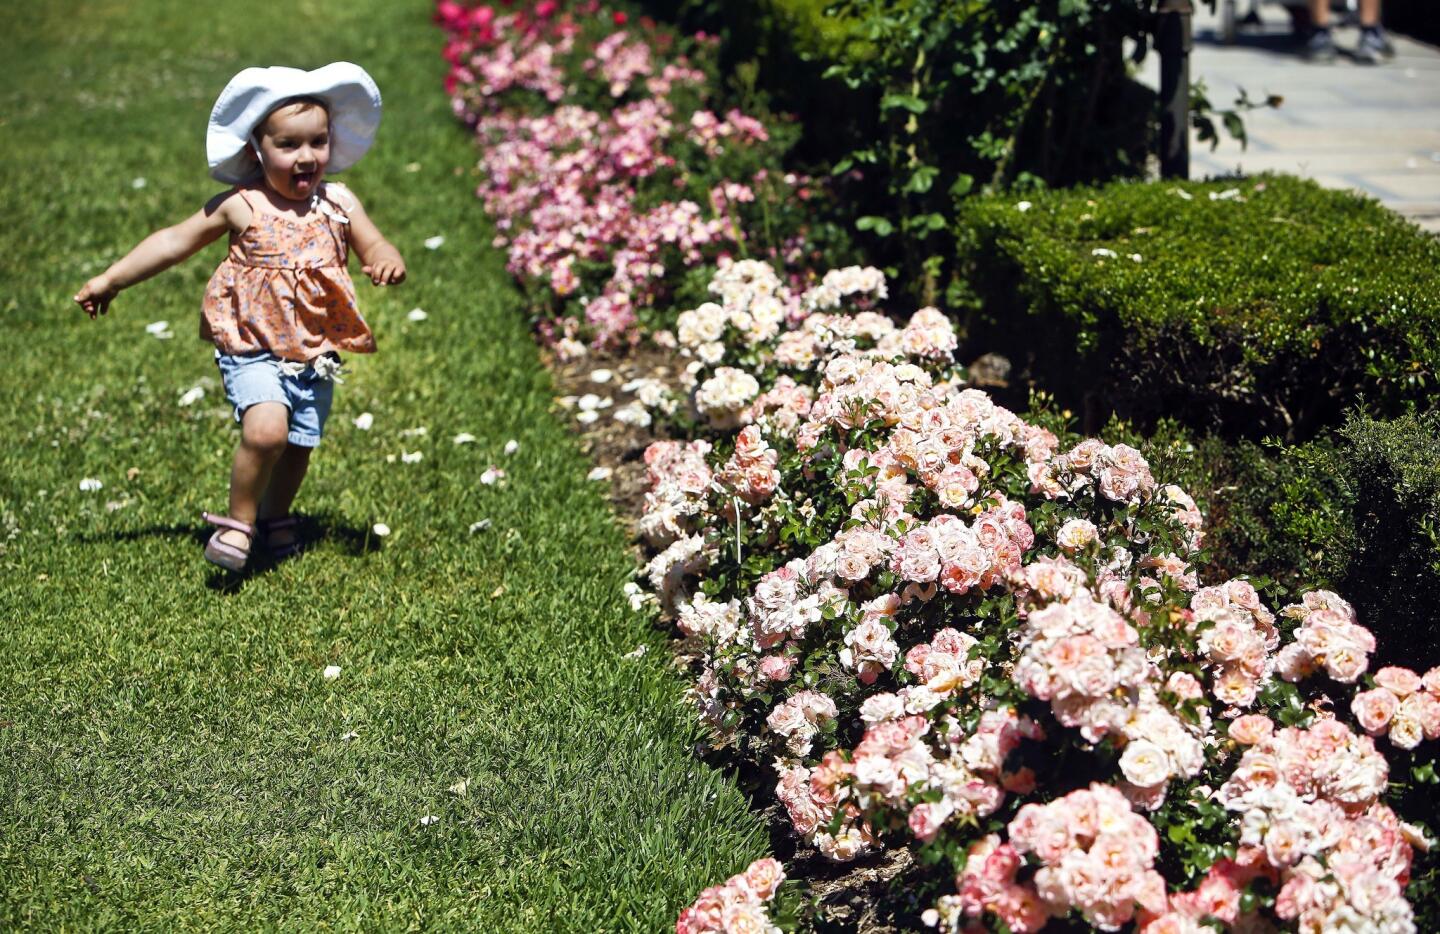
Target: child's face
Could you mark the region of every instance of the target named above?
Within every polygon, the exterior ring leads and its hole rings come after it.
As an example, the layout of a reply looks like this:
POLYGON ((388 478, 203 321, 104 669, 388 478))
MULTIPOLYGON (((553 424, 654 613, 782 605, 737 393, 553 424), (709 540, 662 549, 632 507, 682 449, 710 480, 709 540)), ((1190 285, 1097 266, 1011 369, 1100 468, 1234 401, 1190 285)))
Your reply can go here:
POLYGON ((318 106, 290 105, 273 112, 262 126, 259 135, 259 159, 267 184, 280 196, 293 200, 306 200, 314 194, 328 164, 330 153, 329 117, 324 108, 318 106))

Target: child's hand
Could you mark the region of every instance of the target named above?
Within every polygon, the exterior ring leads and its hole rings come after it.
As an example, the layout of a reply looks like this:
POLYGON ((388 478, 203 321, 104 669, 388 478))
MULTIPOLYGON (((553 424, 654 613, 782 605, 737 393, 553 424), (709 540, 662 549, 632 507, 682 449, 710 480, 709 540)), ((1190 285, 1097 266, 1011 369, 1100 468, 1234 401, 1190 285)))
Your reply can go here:
POLYGON ((406 275, 406 271, 403 261, 397 257, 378 260, 374 263, 362 266, 362 272, 370 277, 373 285, 381 285, 398 284, 404 281, 406 275))
POLYGON ((73 298, 93 319, 99 315, 107 313, 110 304, 119 291, 111 282, 107 275, 102 274, 89 280, 73 298))

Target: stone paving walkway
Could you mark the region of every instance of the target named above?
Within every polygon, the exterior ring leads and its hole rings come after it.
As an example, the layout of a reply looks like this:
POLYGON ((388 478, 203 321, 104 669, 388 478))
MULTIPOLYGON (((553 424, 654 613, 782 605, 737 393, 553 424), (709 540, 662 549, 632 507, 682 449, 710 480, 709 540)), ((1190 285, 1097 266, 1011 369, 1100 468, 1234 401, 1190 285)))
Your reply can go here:
MULTIPOLYGON (((1358 41, 1358 28, 1341 26, 1334 31, 1342 56, 1333 64, 1307 64, 1290 34, 1289 16, 1283 7, 1268 3, 1261 8, 1262 25, 1242 30, 1233 47, 1219 42, 1219 16, 1197 2, 1191 76, 1205 82, 1212 105, 1228 108, 1242 86, 1254 100, 1276 93, 1285 99, 1280 109, 1253 112, 1245 117, 1249 136, 1248 149, 1225 136, 1216 150, 1192 141, 1191 176, 1197 178, 1228 172, 1283 171, 1309 177, 1326 186, 1353 188, 1372 195, 1428 230, 1440 232, 1440 49, 1392 33, 1397 58, 1380 66, 1359 66, 1346 54, 1358 41)), ((1148 55, 1140 79, 1152 86, 1158 85, 1158 56, 1148 55)), ((1241 16, 1249 9, 1249 0, 1238 0, 1241 16)))

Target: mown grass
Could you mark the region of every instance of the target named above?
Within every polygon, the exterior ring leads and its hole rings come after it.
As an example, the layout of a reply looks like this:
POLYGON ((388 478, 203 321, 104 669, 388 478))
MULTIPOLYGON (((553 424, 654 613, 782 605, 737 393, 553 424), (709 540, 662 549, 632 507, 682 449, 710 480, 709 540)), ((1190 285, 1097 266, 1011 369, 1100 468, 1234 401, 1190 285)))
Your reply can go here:
POLYGON ((733 786, 689 757, 691 730, 657 635, 624 610, 619 591, 629 569, 622 535, 586 472, 588 465, 551 409, 552 394, 466 175, 474 150, 445 109, 439 43, 423 0, 312 0, 260 5, 60 0, 13 9, 0 40, 0 274, 5 356, 0 383, 0 863, 0 928, 245 928, 567 930, 659 930, 698 890, 763 853, 763 829, 733 786), (120 296, 109 317, 92 323, 69 302, 79 285, 152 229, 183 217, 219 188, 204 176, 203 123, 216 93, 245 64, 317 65, 340 58, 365 64, 384 91, 387 115, 376 148, 346 179, 409 261, 410 282, 388 291, 359 286, 382 352, 352 361, 300 504, 319 540, 309 553, 232 585, 200 558, 200 510, 222 508, 235 435, 207 347, 195 339, 200 295, 223 245, 120 296), (510 474, 502 487, 477 481, 492 462, 510 474), (145 324, 170 320, 176 339, 149 337, 145 324), (191 408, 176 400, 197 383, 208 392, 191 408), (373 411, 374 430, 357 431, 353 416, 373 411), (654 650, 638 661, 621 657, 643 642, 654 650), (379 520, 395 531, 382 541, 368 531, 379 520), (85 476, 104 482, 98 493, 78 489, 85 476), (450 443, 461 430, 478 436, 471 446, 450 443), (386 461, 420 449, 419 464, 386 461))

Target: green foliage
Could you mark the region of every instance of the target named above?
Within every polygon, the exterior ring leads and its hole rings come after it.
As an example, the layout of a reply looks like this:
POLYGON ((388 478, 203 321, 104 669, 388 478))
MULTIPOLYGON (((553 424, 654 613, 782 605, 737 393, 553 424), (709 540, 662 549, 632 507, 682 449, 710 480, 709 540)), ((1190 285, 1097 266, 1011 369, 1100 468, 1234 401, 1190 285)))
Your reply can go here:
POLYGON ((1370 199, 1290 177, 1267 175, 1253 180, 1203 183, 1137 183, 1034 194, 1027 205, 1014 196, 975 199, 964 207, 957 224, 964 285, 950 296, 970 315, 970 342, 976 352, 997 350, 1024 364, 1067 405, 1089 405, 1089 428, 1097 428, 1102 405, 1145 424, 1166 413, 1191 425, 1258 437, 1271 433, 1299 441, 1336 422, 1343 408, 1363 398, 1386 414, 1432 402, 1440 359, 1440 244, 1370 199))
POLYGON ((1342 593, 1356 605, 1361 621, 1375 630, 1380 641, 1379 661, 1422 669, 1440 663, 1440 637, 1435 628, 1435 607, 1440 604, 1440 412, 1432 411, 1387 422, 1352 416, 1340 430, 1341 445, 1328 455, 1314 458, 1313 470, 1334 474, 1341 486, 1343 501, 1350 510, 1354 547, 1340 576, 1342 593))
POLYGON ((1102 434, 1140 446, 1156 475, 1174 481, 1194 496, 1206 516, 1206 576, 1214 580, 1247 574, 1278 603, 1295 599, 1307 589, 1324 588, 1336 591, 1355 606, 1362 624, 1376 632, 1379 648, 1375 665, 1398 664, 1423 670, 1440 662, 1440 636, 1434 632, 1434 607, 1440 604, 1440 412, 1385 421, 1352 412, 1337 430, 1300 445, 1267 444, 1192 436, 1173 422, 1164 420, 1146 437, 1124 423, 1112 423, 1102 434))
POLYGON ((808 132, 801 154, 856 182, 848 194, 873 263, 899 269, 899 287, 921 303, 934 303, 951 273, 953 253, 948 222, 958 201, 982 189, 1070 184, 1142 172, 1155 117, 1152 93, 1129 79, 1121 40, 1143 36, 1151 22, 1150 0, 904 0, 732 0, 653 0, 651 5, 726 36, 726 53, 734 62, 755 59, 779 106, 802 114, 808 132))

